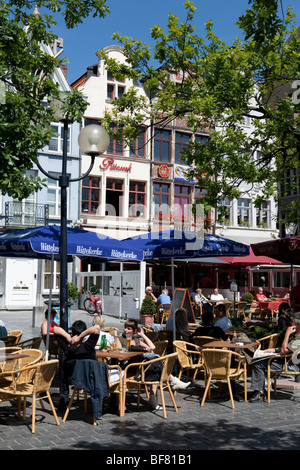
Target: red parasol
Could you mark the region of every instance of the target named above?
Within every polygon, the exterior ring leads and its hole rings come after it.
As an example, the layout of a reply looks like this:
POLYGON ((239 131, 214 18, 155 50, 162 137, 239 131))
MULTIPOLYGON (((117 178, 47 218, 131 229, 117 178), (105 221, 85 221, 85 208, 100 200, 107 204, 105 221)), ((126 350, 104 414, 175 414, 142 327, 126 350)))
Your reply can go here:
POLYGON ((253 265, 274 264, 282 264, 281 262, 276 259, 263 255, 259 256, 256 256, 251 248, 251 246, 261 245, 269 242, 262 242, 264 243, 260 243, 253 245, 250 246, 250 254, 246 256, 234 257, 218 257, 220 260, 228 262, 230 264, 235 265, 246 266, 253 265))
POLYGON ((300 264, 300 236, 292 236, 290 237, 282 238, 254 244, 251 244, 254 254, 260 256, 258 255, 269 256, 275 258, 275 259, 287 264, 300 264))

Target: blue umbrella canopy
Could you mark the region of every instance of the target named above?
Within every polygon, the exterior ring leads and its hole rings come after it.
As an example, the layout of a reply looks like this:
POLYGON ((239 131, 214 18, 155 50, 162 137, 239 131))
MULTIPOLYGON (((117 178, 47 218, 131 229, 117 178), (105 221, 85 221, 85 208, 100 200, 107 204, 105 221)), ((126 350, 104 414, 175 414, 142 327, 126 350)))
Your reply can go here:
MULTIPOLYGON (((0 256, 13 257, 38 258, 53 258, 56 260, 60 260, 60 227, 55 225, 51 225, 40 227, 16 230, 7 232, 0 235, 0 256)), ((95 257, 107 260, 134 261, 138 261, 143 259, 143 251, 133 246, 127 247, 120 241, 98 233, 76 228, 67 227, 67 252, 69 256, 74 255, 81 257, 95 257)))
POLYGON ((207 234, 203 238, 196 232, 173 230, 163 230, 165 231, 151 232, 123 240, 124 244, 127 248, 132 247, 143 250, 144 256, 144 260, 159 259, 164 260, 174 258, 179 259, 224 256, 247 256, 250 252, 250 247, 242 243, 236 242, 223 237, 207 234))

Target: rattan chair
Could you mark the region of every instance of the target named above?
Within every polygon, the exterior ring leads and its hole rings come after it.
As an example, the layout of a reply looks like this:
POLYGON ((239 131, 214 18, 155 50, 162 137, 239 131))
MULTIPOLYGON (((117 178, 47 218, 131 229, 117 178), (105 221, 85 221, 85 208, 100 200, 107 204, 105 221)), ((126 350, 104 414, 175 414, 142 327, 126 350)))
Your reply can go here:
POLYGON ((115 327, 105 327, 101 330, 104 332, 106 332, 113 336, 115 336, 119 334, 119 328, 115 327))
POLYGON ((201 351, 204 347, 204 345, 213 341, 219 341, 219 339, 217 338, 212 337, 208 336, 194 336, 193 339, 193 343, 197 345, 200 349, 201 351))
POLYGON ((18 345, 19 346, 24 349, 28 349, 30 348, 35 349, 39 349, 42 339, 42 338, 40 335, 39 337, 35 337, 19 342, 18 345))
POLYGON ((245 308, 247 304, 247 302, 245 301, 239 301, 241 302, 237 302, 236 307, 237 305, 236 317, 239 318, 244 316, 245 315, 244 310, 245 312, 245 308))
POLYGON ((14 336, 16 339, 15 345, 16 345, 20 342, 23 332, 22 330, 10 330, 12 331, 8 331, 8 336, 14 336))
MULTIPOLYGON (((48 358, 54 357, 56 360, 59 356, 59 350, 60 352, 59 344, 54 334, 49 334, 49 347, 48 351, 49 355, 48 358)), ((45 347, 46 345, 46 335, 43 335, 43 340, 45 347)))
POLYGON ((120 417, 123 417, 125 413, 125 408, 123 408, 123 379, 122 375, 123 373, 121 367, 118 365, 108 365, 109 373, 108 381, 109 385, 109 391, 111 395, 113 393, 118 395, 119 397, 119 413, 120 417), (117 372, 117 380, 111 381, 112 374, 114 371, 117 372))
POLYGON ((161 356, 165 355, 167 348, 168 344, 168 340, 164 340, 160 341, 153 342, 154 346, 155 344, 155 350, 154 348, 153 353, 157 354, 161 356))
POLYGON ((280 333, 276 333, 260 338, 256 339, 256 340, 259 344, 260 345, 256 348, 259 349, 263 349, 261 350, 275 348, 277 344, 277 343, 280 333))
POLYGON ((206 385, 203 397, 201 402, 201 406, 204 405, 208 392, 210 389, 211 380, 221 381, 226 379, 228 386, 231 403, 233 409, 235 408, 230 381, 233 380, 244 380, 244 398, 247 402, 247 371, 245 358, 239 354, 230 350, 218 349, 208 349, 204 348, 202 351, 206 369, 206 385), (233 363, 237 365, 232 368, 232 358, 237 360, 233 363))
MULTIPOLYGON (((189 381, 189 375, 190 371, 193 371, 192 383, 194 381, 198 372, 202 372, 205 374, 204 362, 203 361, 202 354, 198 347, 194 344, 188 342, 182 341, 174 341, 173 343, 175 347, 178 354, 179 371, 178 375, 178 379, 180 379, 182 375, 183 371, 186 371, 187 381, 189 381)), ((173 393, 176 394, 176 391, 173 393)))
POLYGON ((156 317, 156 322, 162 324, 166 322, 169 316, 171 308, 171 303, 163 303, 157 306, 156 317))
POLYGON ((270 403, 271 391, 271 383, 273 379, 274 396, 276 397, 277 391, 277 377, 278 377, 283 374, 291 376, 295 376, 300 374, 300 371, 293 371, 288 369, 289 364, 292 362, 292 354, 289 354, 284 356, 278 355, 272 357, 268 360, 267 373, 267 399, 268 403, 270 403), (271 370, 272 360, 273 362, 274 358, 278 358, 279 357, 283 357, 284 359, 284 365, 283 370, 277 370, 275 371, 271 370))
MULTIPOLYGON (((4 386, 8 381, 12 381, 13 377, 12 372, 38 363, 40 362, 43 356, 43 352, 41 350, 31 349, 20 349, 10 352, 11 356, 21 354, 25 356, 14 360, 10 359, 11 360, 5 361, 2 365, 2 372, 6 374, 0 374, 0 386, 4 386), (11 375, 8 373, 11 372, 11 375)), ((28 379, 28 372, 24 376, 25 383, 28 379)), ((17 380, 21 381, 21 374, 17 380)))
POLYGON ((169 355, 162 356, 162 357, 140 363, 134 363, 127 365, 124 371, 123 386, 123 400, 122 409, 125 410, 126 393, 130 390, 137 389, 138 391, 137 406, 139 409, 140 401, 140 394, 142 386, 158 385, 160 390, 163 409, 163 416, 166 420, 167 416, 164 393, 165 388, 168 390, 176 413, 178 411, 173 392, 169 383, 169 379, 177 357, 177 353, 176 352, 169 355), (150 366, 157 362, 162 362, 162 371, 159 380, 153 381, 146 380, 146 373, 150 366), (132 370, 136 370, 137 367, 140 374, 140 378, 137 378, 137 374, 132 375, 132 370))
MULTIPOLYGON (((0 401, 9 401, 13 399, 17 399, 18 407, 18 418, 20 418, 21 404, 21 398, 24 398, 23 411, 23 418, 25 421, 26 415, 26 397, 32 396, 32 433, 35 433, 36 401, 47 398, 49 402, 57 425, 59 425, 59 421, 49 392, 57 367, 59 360, 51 360, 26 367, 12 372, 8 372, 7 374, 11 374, 13 379, 9 386, 0 387, 0 401), (23 380, 27 374, 28 380, 23 380)), ((44 406, 41 400, 41 405, 44 410, 44 406)))
POLYGON ((0 343, 1 347, 9 347, 17 345, 18 339, 18 337, 17 336, 7 335, 9 336, 0 337, 0 343))
POLYGON ((194 313, 195 318, 202 318, 202 305, 203 304, 199 303, 192 302, 192 305, 194 313))

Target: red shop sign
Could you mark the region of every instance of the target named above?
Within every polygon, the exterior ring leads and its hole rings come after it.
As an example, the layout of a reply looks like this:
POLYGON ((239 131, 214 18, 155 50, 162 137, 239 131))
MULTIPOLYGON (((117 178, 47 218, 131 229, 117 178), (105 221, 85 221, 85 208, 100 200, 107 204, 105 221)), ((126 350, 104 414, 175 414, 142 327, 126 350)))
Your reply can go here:
POLYGON ((165 178, 169 177, 170 173, 170 170, 168 166, 164 165, 160 165, 158 168, 158 175, 161 177, 165 178))
POLYGON ((114 171, 118 171, 131 172, 132 167, 132 163, 131 163, 127 166, 123 166, 115 163, 113 158, 109 157, 105 157, 107 158, 104 158, 100 166, 98 167, 102 170, 106 170, 109 169, 114 171))

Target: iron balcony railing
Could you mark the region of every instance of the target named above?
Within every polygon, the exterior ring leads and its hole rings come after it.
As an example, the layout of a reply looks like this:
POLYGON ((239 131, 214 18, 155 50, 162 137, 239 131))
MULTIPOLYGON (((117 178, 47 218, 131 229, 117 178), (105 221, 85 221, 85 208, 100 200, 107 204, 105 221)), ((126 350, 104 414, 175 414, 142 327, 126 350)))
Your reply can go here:
POLYGON ((26 227, 43 226, 48 224, 49 218, 49 204, 38 204, 26 202, 18 201, 5 202, 5 226, 10 227, 26 227))

